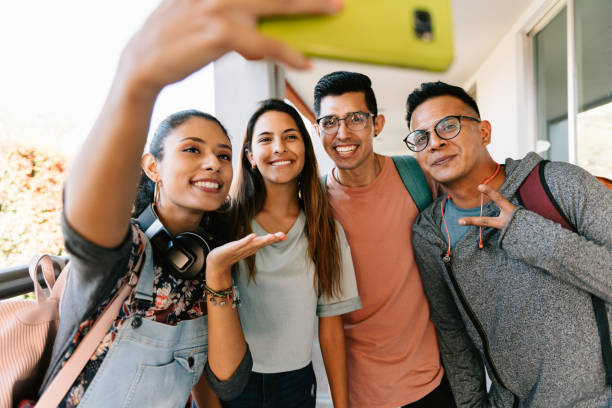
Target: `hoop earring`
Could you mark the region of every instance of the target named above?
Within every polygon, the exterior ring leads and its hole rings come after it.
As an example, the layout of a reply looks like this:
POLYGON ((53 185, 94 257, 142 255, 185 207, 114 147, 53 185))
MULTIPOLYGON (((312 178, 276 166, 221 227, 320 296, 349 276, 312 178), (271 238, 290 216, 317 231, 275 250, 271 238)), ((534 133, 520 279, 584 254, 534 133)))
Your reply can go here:
POLYGON ((228 212, 232 209, 233 205, 233 202, 230 195, 227 195, 224 202, 216 211, 216 212, 220 213, 224 213, 228 212))

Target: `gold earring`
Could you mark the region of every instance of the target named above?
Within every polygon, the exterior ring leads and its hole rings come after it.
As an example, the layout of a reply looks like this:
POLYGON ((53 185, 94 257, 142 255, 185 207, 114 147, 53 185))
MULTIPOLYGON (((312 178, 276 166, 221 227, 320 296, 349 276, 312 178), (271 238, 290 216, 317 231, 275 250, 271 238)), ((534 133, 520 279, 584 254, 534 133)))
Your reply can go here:
POLYGON ((228 195, 225 200, 224 202, 216 211, 220 213, 224 213, 228 212, 232 209, 233 205, 233 202, 230 195, 228 195))
POLYGON ((155 182, 154 195, 154 201, 153 203, 156 207, 157 205, 159 200, 160 190, 158 186, 159 185, 161 185, 161 181, 157 181, 155 182))
POLYGON ((254 163, 253 162, 251 166, 253 170, 256 170, 257 169, 257 165, 254 163))

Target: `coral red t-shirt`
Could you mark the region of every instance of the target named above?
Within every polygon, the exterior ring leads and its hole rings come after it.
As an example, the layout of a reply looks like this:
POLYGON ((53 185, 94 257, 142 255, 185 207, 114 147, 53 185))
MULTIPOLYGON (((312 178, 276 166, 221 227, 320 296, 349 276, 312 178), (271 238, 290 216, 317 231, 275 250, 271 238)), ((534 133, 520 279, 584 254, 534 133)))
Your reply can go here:
POLYGON ((412 242, 412 225, 418 213, 416 205, 407 191, 390 157, 385 157, 381 172, 373 182, 366 186, 356 187, 347 187, 340 185, 331 173, 327 178, 327 193, 335 216, 344 228, 351 250, 362 309, 343 315, 346 340, 350 405, 354 407, 396 407, 417 401, 432 391, 440 384, 443 374, 435 330, 431 320, 427 301, 414 257, 412 242))

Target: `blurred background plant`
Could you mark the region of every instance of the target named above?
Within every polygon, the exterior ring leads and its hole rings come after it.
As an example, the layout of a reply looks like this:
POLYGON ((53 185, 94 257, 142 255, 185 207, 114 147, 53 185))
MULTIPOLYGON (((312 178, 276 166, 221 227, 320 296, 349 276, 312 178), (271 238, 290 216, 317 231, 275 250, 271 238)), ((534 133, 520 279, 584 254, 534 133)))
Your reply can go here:
POLYGON ((67 159, 59 154, 42 151, 30 146, 7 143, 0 146, 0 268, 18 265, 27 264, 35 253, 45 253, 60 255, 64 252, 60 229, 61 193, 66 173, 67 159))

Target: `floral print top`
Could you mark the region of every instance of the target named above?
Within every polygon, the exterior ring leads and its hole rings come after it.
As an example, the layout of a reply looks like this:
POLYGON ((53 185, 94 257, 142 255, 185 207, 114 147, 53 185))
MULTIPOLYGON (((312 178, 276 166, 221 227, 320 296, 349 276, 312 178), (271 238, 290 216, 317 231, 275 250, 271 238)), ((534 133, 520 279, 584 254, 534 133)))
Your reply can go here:
MULTIPOLYGON (((154 299, 150 307, 145 310, 140 310, 132 292, 125 301, 116 319, 112 324, 96 351, 77 378, 59 406, 68 408, 77 406, 95 375, 117 335, 119 330, 128 318, 139 312, 145 318, 171 325, 177 325, 180 321, 193 319, 207 314, 205 295, 203 288, 204 280, 199 279, 189 280, 178 279, 168 273, 164 273, 161 267, 154 265, 154 299)), ((93 325, 95 321, 133 270, 139 267, 145 252, 145 238, 143 233, 137 226, 133 225, 133 239, 130 256, 124 277, 117 281, 108 299, 99 306, 91 317, 81 323, 63 359, 62 366, 67 361, 82 339, 93 325)))

